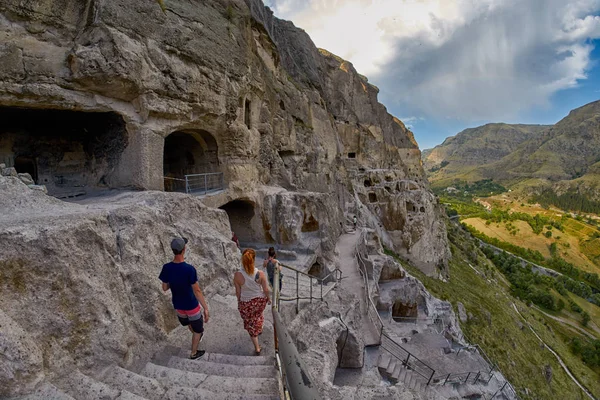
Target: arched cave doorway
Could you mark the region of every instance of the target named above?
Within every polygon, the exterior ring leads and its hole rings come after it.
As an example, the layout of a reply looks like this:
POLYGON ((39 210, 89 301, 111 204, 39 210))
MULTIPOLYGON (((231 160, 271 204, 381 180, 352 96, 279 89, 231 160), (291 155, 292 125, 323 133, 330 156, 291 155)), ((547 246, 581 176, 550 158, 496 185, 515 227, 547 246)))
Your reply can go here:
POLYGON ((232 231, 236 234, 241 244, 246 245, 254 242, 259 235, 254 226, 256 221, 255 214, 255 204, 249 200, 240 199, 236 199, 218 208, 226 211, 228 215, 232 231))
POLYGON ((8 107, 0 107, 0 162, 13 166, 20 173, 29 173, 37 184, 45 185, 50 195, 60 198, 75 197, 111 187, 112 175, 118 172, 122 154, 129 142, 124 120, 120 115, 110 112, 89 112, 49 109, 39 109, 8 107))
POLYGON ((163 172, 165 179, 165 191, 185 191, 185 182, 184 180, 186 175, 202 174, 220 172, 218 156, 218 146, 216 140, 209 132, 202 130, 175 131, 165 138, 163 161, 163 172))

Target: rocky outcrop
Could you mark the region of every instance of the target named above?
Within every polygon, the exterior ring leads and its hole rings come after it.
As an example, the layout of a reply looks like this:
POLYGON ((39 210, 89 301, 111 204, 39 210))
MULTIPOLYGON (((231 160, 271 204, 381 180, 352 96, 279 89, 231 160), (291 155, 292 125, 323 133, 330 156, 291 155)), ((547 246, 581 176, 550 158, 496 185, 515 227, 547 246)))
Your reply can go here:
POLYGON ((123 194, 104 204, 95 203, 84 205, 67 204, 28 187, 16 177, 0 177, 0 247, 0 295, 2 308, 0 315, 2 330, 0 334, 0 396, 23 390, 54 373, 72 368, 97 371, 112 363, 127 365, 155 348, 177 324, 169 296, 162 293, 158 276, 161 266, 172 258, 169 244, 172 237, 182 236, 190 238, 188 259, 197 269, 200 282, 208 294, 217 291, 238 267, 239 252, 230 238, 226 212, 205 207, 201 202, 189 196, 150 192, 123 194))

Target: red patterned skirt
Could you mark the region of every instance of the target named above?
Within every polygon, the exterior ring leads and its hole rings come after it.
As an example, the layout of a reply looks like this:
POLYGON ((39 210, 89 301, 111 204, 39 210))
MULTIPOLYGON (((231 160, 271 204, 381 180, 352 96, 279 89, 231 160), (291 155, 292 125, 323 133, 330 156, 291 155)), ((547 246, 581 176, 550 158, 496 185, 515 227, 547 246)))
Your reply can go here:
POLYGON ((264 318, 263 313, 267 303, 267 297, 258 297, 245 302, 241 301, 238 302, 238 309, 243 320, 244 324, 244 329, 247 330, 251 337, 255 337, 262 333, 264 318))

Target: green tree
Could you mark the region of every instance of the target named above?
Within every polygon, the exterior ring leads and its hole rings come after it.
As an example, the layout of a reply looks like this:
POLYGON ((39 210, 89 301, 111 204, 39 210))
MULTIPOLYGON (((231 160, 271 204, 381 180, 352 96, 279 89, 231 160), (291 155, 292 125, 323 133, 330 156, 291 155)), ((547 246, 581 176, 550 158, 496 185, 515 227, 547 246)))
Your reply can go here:
POLYGON ((584 311, 582 315, 582 325, 586 328, 590 320, 590 315, 586 312, 584 311))

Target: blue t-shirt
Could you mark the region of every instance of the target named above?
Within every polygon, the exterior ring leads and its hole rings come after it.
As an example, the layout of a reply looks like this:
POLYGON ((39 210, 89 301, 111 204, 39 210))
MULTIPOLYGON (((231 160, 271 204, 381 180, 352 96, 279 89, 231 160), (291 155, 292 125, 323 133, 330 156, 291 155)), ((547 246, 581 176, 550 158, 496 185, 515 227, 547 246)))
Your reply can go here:
POLYGON ((196 270, 193 266, 185 262, 179 263, 171 262, 164 265, 158 278, 163 282, 169 284, 172 295, 172 301, 173 305, 176 310, 194 310, 199 304, 193 292, 192 285, 198 281, 196 270))

